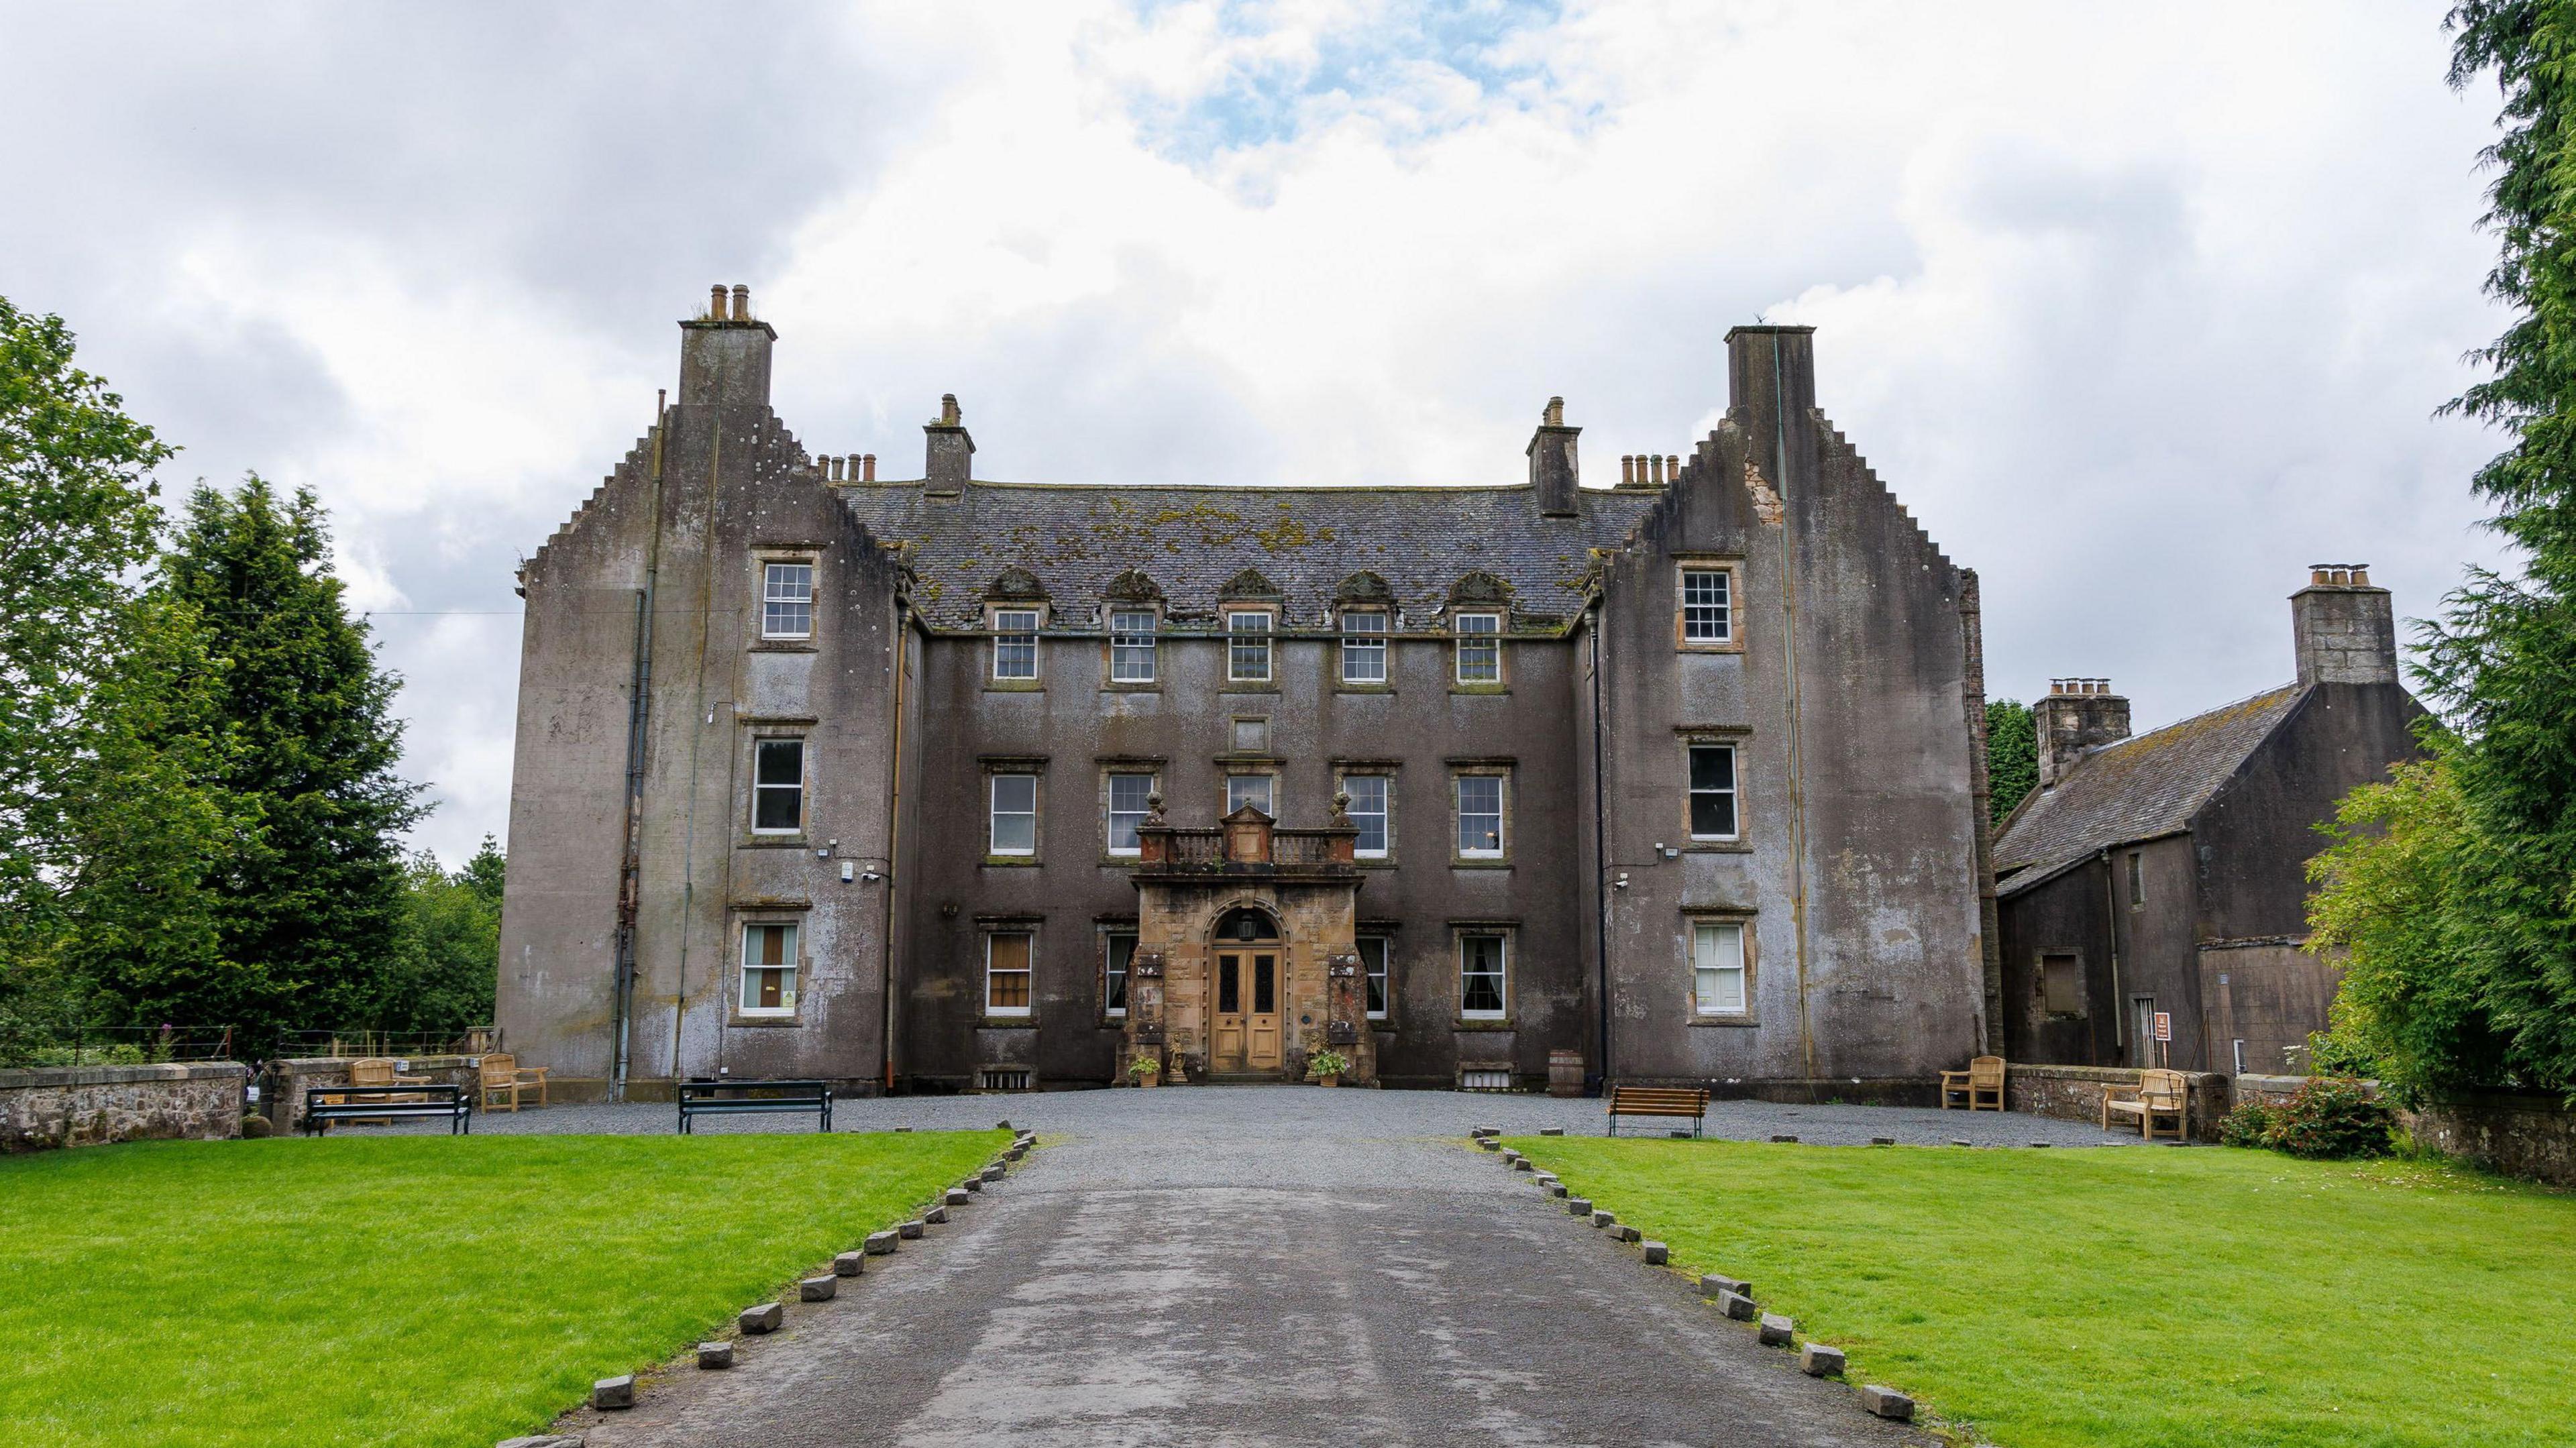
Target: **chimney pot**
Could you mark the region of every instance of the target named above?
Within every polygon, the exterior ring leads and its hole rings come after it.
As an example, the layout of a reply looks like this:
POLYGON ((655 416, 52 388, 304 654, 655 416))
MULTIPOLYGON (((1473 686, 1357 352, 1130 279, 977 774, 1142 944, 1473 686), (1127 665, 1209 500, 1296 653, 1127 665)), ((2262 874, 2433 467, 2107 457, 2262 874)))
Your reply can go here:
POLYGON ((1635 468, 1636 459, 1634 455, 1621 455, 1621 486, 1632 486, 1636 483, 1635 468))
POLYGON ((843 460, 836 456, 824 459, 824 473, 827 481, 843 481, 843 460))
POLYGON ((726 289, 723 283, 711 285, 711 296, 707 319, 713 321, 725 321, 727 314, 726 289))
POLYGON ((876 480, 876 456, 872 454, 864 454, 861 460, 863 468, 863 481, 872 482, 876 480))
POLYGON ((750 308, 750 292, 748 286, 743 284, 736 284, 731 288, 732 304, 731 314, 734 321, 745 322, 752 320, 750 308))
POLYGON ((1549 426, 1563 426, 1564 400, 1560 397, 1550 397, 1543 412, 1543 424, 1549 426))

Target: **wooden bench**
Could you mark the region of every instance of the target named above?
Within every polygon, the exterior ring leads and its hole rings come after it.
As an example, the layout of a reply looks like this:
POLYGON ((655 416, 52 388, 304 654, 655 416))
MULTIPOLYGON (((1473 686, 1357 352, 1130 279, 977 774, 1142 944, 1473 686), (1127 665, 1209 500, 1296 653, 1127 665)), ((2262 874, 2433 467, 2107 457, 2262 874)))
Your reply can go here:
POLYGON ((2158 1118, 2169 1117, 2173 1125, 2167 1134, 2177 1141, 2188 1139, 2189 1079, 2184 1073, 2162 1069, 2143 1070, 2138 1087, 2109 1086, 2104 1089, 2102 1128, 2108 1131, 2114 1114, 2137 1117, 2144 1140, 2155 1141, 2159 1135, 2158 1118))
POLYGON ((471 1101, 464 1087, 431 1083, 394 1086, 337 1086, 308 1088, 302 1127, 308 1134, 323 1134, 332 1121, 392 1121, 398 1119, 443 1119, 449 1122, 451 1135, 470 1133, 471 1101))
POLYGON ((1973 1058, 1965 1071, 1944 1071, 1940 1073, 1940 1107, 1951 1109, 1953 1096, 1966 1096, 1966 1110, 1988 1109, 2001 1112, 2006 1109, 2004 1104, 2006 1061, 1993 1055, 1973 1058))
POLYGON ((692 1135, 695 1116, 779 1112, 817 1112, 819 1132, 831 1131, 832 1092, 828 1083, 820 1080, 722 1081, 685 1081, 677 1087, 678 1133, 692 1135))
POLYGON ((1621 1116, 1689 1118, 1694 1138, 1700 1135, 1709 1092, 1699 1088, 1666 1088, 1614 1085, 1610 1088, 1607 1134, 1615 1136, 1621 1116))

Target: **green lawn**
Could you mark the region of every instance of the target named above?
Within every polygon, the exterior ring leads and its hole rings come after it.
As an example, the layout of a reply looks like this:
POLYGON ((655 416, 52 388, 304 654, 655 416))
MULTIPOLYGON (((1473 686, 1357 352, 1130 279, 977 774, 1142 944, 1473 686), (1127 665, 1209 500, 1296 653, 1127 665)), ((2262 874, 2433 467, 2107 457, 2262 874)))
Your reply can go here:
POLYGON ((1749 1278, 1765 1309, 1794 1315, 1802 1334, 1847 1349, 1852 1379, 1897 1385, 1955 1426, 2010 1448, 2249 1448, 2253 1445, 2563 1445, 2576 1440, 2568 1370, 2576 1360, 2576 1198, 2419 1162, 2321 1164, 2234 1149, 1975 1150, 1520 1137, 1511 1142, 1573 1189, 1670 1246, 1676 1267, 1749 1278))
POLYGON ((658 1363, 798 1274, 903 1216, 992 1155, 1005 1132, 816 1135, 718 1134, 690 1137, 408 1137, 131 1144, 0 1159, 0 1419, 9 1445, 199 1445, 315 1443, 477 1448, 539 1427, 584 1397, 592 1380, 658 1363))

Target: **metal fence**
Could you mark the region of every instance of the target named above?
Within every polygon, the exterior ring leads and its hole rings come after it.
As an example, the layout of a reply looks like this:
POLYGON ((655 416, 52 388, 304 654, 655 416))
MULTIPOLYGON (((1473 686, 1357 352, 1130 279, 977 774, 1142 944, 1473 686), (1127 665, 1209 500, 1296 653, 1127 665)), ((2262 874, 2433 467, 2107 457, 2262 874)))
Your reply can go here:
POLYGON ((72 1026, 19 1035, 6 1043, 8 1064, 33 1067, 148 1064, 232 1060, 235 1032, 231 1026, 189 1027, 166 1025, 157 1027, 72 1026))
POLYGON ((287 1033, 280 1038, 274 1055, 292 1058, 339 1058, 480 1055, 500 1049, 500 1033, 496 1027, 477 1027, 462 1033, 386 1032, 360 1029, 287 1033))

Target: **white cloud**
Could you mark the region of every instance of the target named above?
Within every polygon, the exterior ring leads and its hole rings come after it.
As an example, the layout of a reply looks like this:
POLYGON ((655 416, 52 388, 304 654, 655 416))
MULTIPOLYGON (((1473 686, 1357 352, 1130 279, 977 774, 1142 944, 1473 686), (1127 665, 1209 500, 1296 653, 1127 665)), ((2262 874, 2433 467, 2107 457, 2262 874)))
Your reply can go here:
MULTIPOLYGON (((2493 440, 2428 413, 2468 379, 2458 357, 2498 327, 2476 292, 2490 244, 2471 230, 2492 92, 2447 92, 2439 5, 2202 7, 1412 3, 1390 0, 855 7, 820 20, 634 5, 567 10, 530 29, 512 8, 397 13, 282 6, 296 45, 243 45, 250 28, 119 24, 141 12, 0 7, 0 34, 59 61, 0 108, 51 208, 0 215, 0 265, 20 301, 71 317, 88 357, 218 479, 248 466, 324 492, 360 596, 377 608, 508 609, 508 574, 624 451, 674 367, 674 328, 712 280, 746 281, 780 334, 779 410, 814 448, 878 453, 904 474, 940 391, 962 395, 987 475, 1021 479, 1372 483, 1509 479, 1543 398, 1566 395, 1598 481, 1622 451, 1681 451, 1723 403, 1722 333, 1759 313, 1817 324, 1822 402, 1951 555, 1985 575, 1991 689, 2027 696, 2054 672, 2109 673, 2156 722, 2277 682, 2289 670, 2284 595, 2312 558, 2369 559, 2415 614, 2488 547, 2464 481, 2493 440)), ((399 615, 380 621, 386 655, 411 677, 409 768, 445 800, 421 837, 456 857, 505 818, 515 619, 399 615)))

